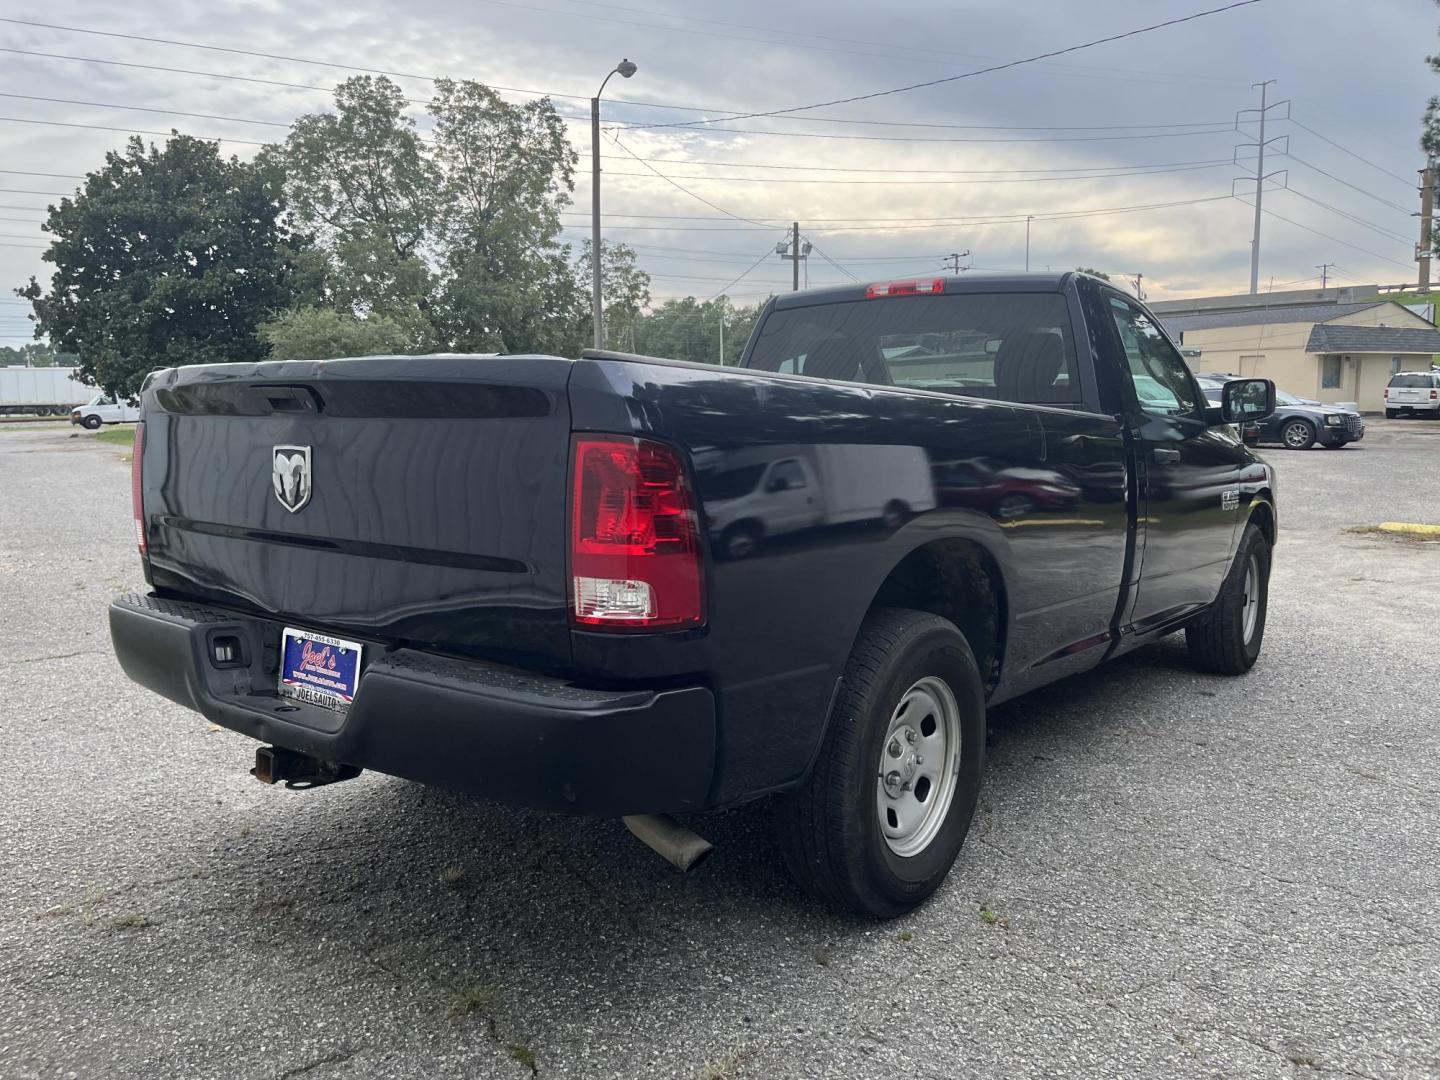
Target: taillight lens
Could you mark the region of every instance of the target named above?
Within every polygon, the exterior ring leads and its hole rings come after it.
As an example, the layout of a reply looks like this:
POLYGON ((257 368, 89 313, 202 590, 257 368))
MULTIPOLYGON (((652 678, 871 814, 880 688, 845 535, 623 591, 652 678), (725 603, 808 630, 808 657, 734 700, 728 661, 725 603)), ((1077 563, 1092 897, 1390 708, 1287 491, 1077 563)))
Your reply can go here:
POLYGON ((142 484, 144 443, 145 437, 145 424, 141 422, 136 424, 132 456, 132 510, 137 543, 140 554, 144 555, 148 552, 143 504, 142 484))
POLYGON ((679 628, 703 624, 702 567, 695 502, 680 453, 668 445, 627 436, 581 435, 573 439, 570 566, 572 618, 577 625, 601 628, 679 628))
POLYGON ((1438 390, 1432 389, 1430 393, 1430 400, 1437 400, 1437 397, 1440 397, 1440 393, 1437 393, 1438 390))
POLYGON ((866 298, 881 298, 910 295, 936 295, 945 293, 945 278, 939 278, 872 284, 866 288, 866 298))

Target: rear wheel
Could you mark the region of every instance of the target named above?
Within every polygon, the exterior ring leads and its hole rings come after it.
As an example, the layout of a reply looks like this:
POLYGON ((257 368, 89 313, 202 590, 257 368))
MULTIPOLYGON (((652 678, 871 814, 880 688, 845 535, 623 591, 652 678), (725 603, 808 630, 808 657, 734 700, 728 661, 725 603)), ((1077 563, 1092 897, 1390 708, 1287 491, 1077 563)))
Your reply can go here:
POLYGON ((1217 674, 1235 675, 1244 674, 1254 665, 1262 645, 1268 606, 1268 586, 1271 564, 1271 547, 1258 526, 1250 521, 1245 527, 1235 561, 1222 584, 1219 594, 1204 618, 1186 629, 1187 644, 1192 659, 1202 670, 1217 674))
POLYGON ((966 836, 978 797, 984 752, 985 711, 982 681, 969 645, 953 623, 932 614, 901 609, 883 609, 868 616, 848 662, 825 741, 808 781, 776 802, 775 823, 779 847, 792 874, 809 891, 839 909, 880 918, 897 917, 929 897, 945 878, 966 836))
POLYGON ((1399 414, 1399 409, 1387 408, 1383 411, 1387 419, 1395 419, 1399 414))
POLYGON ((1309 449, 1316 442, 1316 433, 1314 428, 1309 422, 1302 420, 1293 420, 1286 424, 1282 430, 1281 437, 1284 444, 1288 449, 1299 450, 1309 449))

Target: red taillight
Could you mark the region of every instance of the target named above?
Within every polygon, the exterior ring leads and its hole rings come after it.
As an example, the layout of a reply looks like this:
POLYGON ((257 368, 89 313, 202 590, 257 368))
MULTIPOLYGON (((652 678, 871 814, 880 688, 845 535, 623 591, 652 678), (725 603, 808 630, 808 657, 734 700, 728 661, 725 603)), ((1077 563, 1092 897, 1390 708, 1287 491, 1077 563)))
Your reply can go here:
POLYGON ((580 435, 573 440, 570 567, 572 619, 586 627, 629 628, 676 628, 700 625, 703 621, 701 553, 695 504, 680 452, 664 444, 626 436, 580 435))
POLYGON ((1437 393, 1438 390, 1432 389, 1430 393, 1430 400, 1437 400, 1437 397, 1440 397, 1440 393, 1437 393))
POLYGON ((145 424, 141 422, 136 424, 132 456, 132 507, 137 543, 140 554, 145 555, 148 551, 143 504, 142 483, 145 424))
POLYGON ((940 278, 871 284, 866 288, 866 298, 880 298, 910 295, 926 295, 943 294, 945 290, 945 278, 940 278))

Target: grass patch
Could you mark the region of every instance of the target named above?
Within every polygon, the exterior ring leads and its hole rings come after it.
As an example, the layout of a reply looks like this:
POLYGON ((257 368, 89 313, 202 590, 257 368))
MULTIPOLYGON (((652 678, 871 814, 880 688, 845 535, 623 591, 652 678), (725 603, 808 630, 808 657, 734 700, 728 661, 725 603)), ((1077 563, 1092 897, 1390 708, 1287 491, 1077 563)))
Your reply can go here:
POLYGON ((537 1059, 532 1049, 523 1044, 513 1043, 506 1046, 506 1053, 512 1060, 530 1070, 533 1075, 537 1073, 537 1059))
POLYGON ((453 1017, 462 1017, 477 1013, 488 1016, 500 1003, 500 988, 494 984, 470 980, 455 986, 450 990, 447 1014, 453 1017))
POLYGON ((914 936, 912 932, 908 930, 904 930, 899 933, 898 940, 902 942, 908 942, 912 941, 914 936))
POLYGON ((1313 1053, 1302 1051, 1294 1051, 1289 1054, 1288 1058, 1293 1065, 1300 1067, 1318 1068, 1317 1057, 1313 1053))
POLYGON ((126 930, 138 930, 148 928, 154 925, 149 916, 140 912, 132 912, 106 919, 98 923, 98 928, 104 931, 110 932, 126 930))
POLYGON ((466 873, 463 867, 452 865, 444 868, 439 875, 439 879, 441 883, 455 888, 466 880, 466 873))
POLYGON ((129 448, 133 447, 135 424, 118 424, 104 427, 91 437, 96 441, 129 448))
POLYGON ((699 1075, 700 1080, 737 1080, 745 1063, 747 1052, 743 1046, 736 1046, 721 1057, 704 1065, 699 1075))
POLYGON ((1009 929, 1010 925, 1009 920, 1001 915, 991 907, 988 901, 982 901, 979 907, 979 917, 983 924, 989 927, 997 927, 1003 930, 1009 929))

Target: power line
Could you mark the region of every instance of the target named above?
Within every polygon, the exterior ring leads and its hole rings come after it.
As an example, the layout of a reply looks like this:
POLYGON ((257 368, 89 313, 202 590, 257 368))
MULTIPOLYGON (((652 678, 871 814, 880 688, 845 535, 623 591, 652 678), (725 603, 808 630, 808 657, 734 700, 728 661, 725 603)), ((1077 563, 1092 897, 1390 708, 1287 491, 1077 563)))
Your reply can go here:
POLYGON ((196 118, 287 128, 291 127, 291 121, 280 122, 204 113, 182 111, 150 107, 39 96, 5 92, 0 92, 0 98, 5 98, 132 111, 196 118))
MULTIPOLYGON (((756 30, 766 33, 851 44, 892 48, 900 51, 896 59, 911 60, 918 51, 949 59, 965 57, 981 59, 995 59, 984 54, 962 53, 905 43, 880 42, 807 32, 789 31, 777 28, 668 12, 660 12, 593 0, 569 0, 573 4, 611 9, 654 17, 658 16, 691 22, 756 30)), ((1130 73, 1166 79, 1188 79, 1196 77, 1186 73, 1135 70, 1130 73)), ((1082 65, 1045 65, 1076 72, 1092 72, 1109 74, 1113 69, 1082 65)), ((788 42, 769 42, 789 47, 804 47, 788 42)), ((675 29, 667 26, 658 29, 675 29)))
MULTIPOLYGON (((127 128, 59 121, 0 116, 0 121, 34 125, 106 131, 133 134, 152 135, 166 138, 186 134, 175 131, 164 132, 135 128, 127 128)), ((260 141, 237 139, 227 137, 199 136, 191 135, 190 137, 210 142, 219 142, 255 146, 265 146, 270 144, 260 141)))
MULTIPOLYGON (((779 131, 762 129, 707 126, 692 133, 708 135, 717 132, 754 136, 758 135, 797 138, 939 144, 1023 144, 1131 141, 1143 139, 1172 138, 1200 135, 1233 135, 1233 124, 1222 128, 1187 131, 1164 131, 1156 133, 1053 138, 1031 137, 1005 139, 983 138, 949 138, 905 136, 872 136, 846 133, 779 131)), ((644 131, 670 127, 677 134, 689 133, 682 130, 699 121, 673 125, 611 122, 606 126, 613 130, 644 131)), ((1251 3, 1261 0, 1244 0, 1251 3)))
MULTIPOLYGON (((807 185, 934 186, 1053 182, 1078 180, 1109 179, 1193 171, 1234 166, 1231 160, 1213 164, 1138 171, 1126 173, 1091 173, 1066 176, 1031 177, 1020 178, 900 180, 813 178, 785 178, 730 176, 712 176, 685 174, 675 178, 688 181, 705 181, 731 183, 793 184, 807 185)), ((615 177, 646 177, 645 173, 610 171, 605 175, 615 177)), ((647 160, 636 158, 643 164, 649 165, 647 160)), ((656 172, 663 179, 672 179, 656 172)))
MULTIPOLYGON (((1045 60, 1133 37, 1254 4, 1261 0, 1234 0, 1229 4, 1059 49, 955 75, 894 88, 827 100, 817 103, 772 110, 751 112, 724 118, 728 121, 790 114, 883 97, 954 82, 1045 60)), ((710 123, 704 119, 677 124, 653 125, 659 127, 696 126, 710 123)))
MULTIPOLYGON (((195 50, 213 51, 365 73, 434 82, 439 76, 399 72, 317 59, 151 36, 146 36, 0 17, 0 21, 73 33, 167 45, 195 50)), ((237 80, 304 90, 332 93, 334 88, 196 70, 20 49, 4 48, 0 51, 38 57, 131 67, 202 77, 237 80)), ((978 126, 834 118, 777 116, 776 118, 831 123, 876 124, 907 127, 968 128, 978 126)), ((634 107, 706 113, 720 112, 731 114, 741 111, 730 107, 721 108, 694 106, 619 98, 614 103, 634 107)), ((589 96, 549 90, 491 85, 492 90, 584 102, 589 96)), ((1073 130, 1105 130, 1108 125, 1077 127, 1073 130)), ((1181 124, 1152 125, 1160 127, 1208 125, 1213 122, 1198 122, 1193 125, 1181 124)), ((1151 125, 1114 125, 1115 128, 1143 128, 1151 125)), ((1035 130, 1071 130, 1067 128, 1042 127, 1035 130)), ((913 59, 913 55, 908 55, 899 59, 913 59)))
POLYGON ((727 292, 729 288, 740 282, 769 258, 773 253, 773 248, 767 248, 758 259, 714 294, 707 302, 711 302, 727 292))
MULTIPOLYGON (((1234 163, 1232 158, 1206 159, 1151 163, 1130 163, 1111 166, 1099 165, 1079 165, 1067 167, 1020 169, 915 169, 804 165, 776 163, 720 161, 697 159, 652 158, 643 159, 654 164, 681 164, 733 168, 750 168, 795 171, 883 173, 922 175, 939 174, 970 175, 1026 174, 1074 172, 1086 170, 1166 170, 1192 166, 1208 166, 1234 163)), ((602 159, 625 160, 617 155, 602 154, 602 159)))
POLYGON ((861 279, 851 271, 837 262, 824 252, 818 245, 814 244, 813 239, 807 236, 806 239, 810 241, 812 250, 821 257, 824 261, 843 273, 854 281, 859 282, 861 279))
POLYGON ((1350 156, 1391 177, 1413 189, 1415 185, 1413 179, 1408 179, 1392 172, 1376 164, 1368 158, 1344 146, 1297 120, 1292 117, 1287 118, 1289 122, 1350 156))
POLYGON ((1409 209, 1382 197, 1375 195, 1364 188, 1357 186, 1302 159, 1287 150, 1282 155, 1299 164, 1373 200, 1402 213, 1408 217, 1412 213, 1409 209))
POLYGON ((42 191, 30 189, 18 189, 0 188, 0 192, 11 194, 24 194, 51 195, 64 197, 74 193, 66 193, 46 191, 42 191))
POLYGON ((1403 243, 1409 243, 1411 238, 1370 222, 1342 209, 1314 198, 1291 187, 1281 189, 1297 196, 1355 224, 1360 225, 1388 238, 1403 243))
POLYGON ((34 176, 53 178, 78 179, 86 179, 85 175, 75 174, 67 174, 7 169, 0 168, 0 174, 34 176))
MULTIPOLYGON (((1393 259, 1377 252, 1364 248, 1278 214, 1267 208, 1262 208, 1263 213, 1308 232, 1357 251, 1396 265, 1409 269, 1412 264, 1393 259)), ((1254 205, 1246 202, 1243 197, 1237 195, 1232 197, 1248 206, 1254 205)))
POLYGON ((637 155, 622 143, 617 136, 612 136, 613 143, 632 158, 644 165, 647 170, 688 196, 718 211, 726 216, 742 222, 763 226, 767 223, 738 215, 700 195, 689 190, 672 178, 656 169, 637 155))

